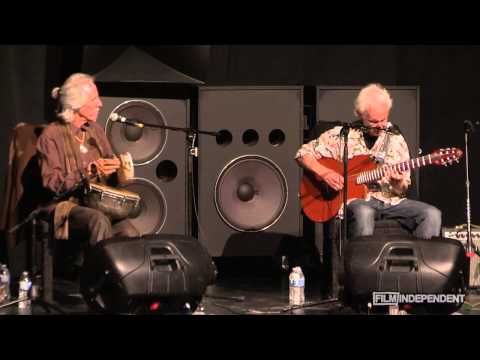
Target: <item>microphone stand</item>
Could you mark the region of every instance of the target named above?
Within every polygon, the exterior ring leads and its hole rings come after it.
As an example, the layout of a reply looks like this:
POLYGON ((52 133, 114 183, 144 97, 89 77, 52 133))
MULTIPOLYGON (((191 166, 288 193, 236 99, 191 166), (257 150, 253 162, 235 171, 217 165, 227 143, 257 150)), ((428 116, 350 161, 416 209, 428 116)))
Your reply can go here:
POLYGON ((215 136, 219 136, 218 132, 203 131, 191 128, 176 127, 156 124, 147 123, 136 121, 135 120, 135 124, 130 123, 126 122, 120 122, 120 123, 141 128, 145 127, 154 128, 155 128, 178 131, 182 131, 188 134, 205 134, 215 136))
MULTIPOLYGON (((162 129, 176 131, 180 131, 184 132, 187 136, 187 140, 189 144, 188 149, 188 154, 192 157, 198 157, 198 147, 195 146, 195 142, 197 138, 198 134, 203 134, 217 137, 220 133, 216 132, 198 130, 193 128, 176 127, 156 124, 141 122, 137 120, 133 121, 125 119, 118 122, 118 123, 143 129, 145 127, 157 129, 162 129)), ((187 165, 189 174, 193 174, 193 166, 189 156, 189 160, 187 165)), ((190 209, 188 215, 187 213, 188 221, 191 227, 191 220, 190 209)), ((190 235, 191 229, 188 230, 190 235)), ((117 120, 113 120, 116 122, 117 120)))
POLYGON ((81 173, 82 179, 78 182, 70 189, 55 195, 53 199, 45 205, 36 209, 29 214, 23 221, 14 226, 8 230, 8 233, 13 233, 26 224, 34 220, 43 213, 47 212, 49 207, 66 198, 71 197, 75 193, 82 188, 87 184, 89 180, 91 180, 97 176, 96 173, 87 178, 81 173))
POLYGON ((470 192, 469 167, 469 155, 468 144, 469 134, 474 131, 473 126, 470 122, 465 122, 464 132, 465 146, 465 163, 466 185, 466 205, 467 227, 467 233, 466 256, 471 259, 475 254, 480 257, 480 251, 472 241, 471 224, 471 215, 470 192))
POLYGON ((343 140, 344 145, 343 148, 343 177, 344 181, 343 196, 343 225, 341 229, 340 239, 339 244, 339 258, 343 257, 342 256, 342 252, 343 244, 346 244, 347 240, 347 221, 348 217, 347 212, 348 190, 348 136, 350 129, 353 125, 344 125, 340 132, 340 136, 343 140))
POLYGON ((383 131, 388 133, 395 134, 400 134, 400 130, 394 125, 390 127, 385 129, 369 127, 362 124, 348 123, 344 123, 340 132, 340 137, 343 138, 343 177, 344 181, 343 196, 343 225, 341 229, 341 233, 339 245, 339 257, 343 256, 342 255, 342 245, 347 243, 347 212, 348 190, 348 136, 350 129, 356 129, 365 132, 369 130, 383 131))
MULTIPOLYGON (((198 147, 195 146, 195 142, 198 134, 202 134, 216 137, 220 135, 218 132, 198 130, 197 129, 189 128, 177 127, 153 124, 136 121, 136 124, 124 122, 122 123, 129 126, 133 126, 141 128, 145 127, 163 129, 177 131, 182 131, 186 133, 189 144, 188 148, 188 152, 191 157, 198 157, 198 147)), ((204 297, 220 298, 228 300, 239 301, 244 301, 243 297, 238 297, 216 296, 208 294, 204 297)), ((192 170, 192 165, 190 160, 188 165, 190 173, 192 170)))

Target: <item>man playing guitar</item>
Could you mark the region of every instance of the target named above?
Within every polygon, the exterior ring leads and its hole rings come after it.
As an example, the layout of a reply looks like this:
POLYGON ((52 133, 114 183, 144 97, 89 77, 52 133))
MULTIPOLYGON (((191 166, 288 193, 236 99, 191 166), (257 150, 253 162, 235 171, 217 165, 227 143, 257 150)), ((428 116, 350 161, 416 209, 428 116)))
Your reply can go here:
MULTIPOLYGON (((405 198, 405 193, 411 183, 410 176, 410 169, 401 170, 385 167, 381 179, 368 186, 365 196, 349 199, 347 208, 349 217, 349 232, 351 237, 373 235, 375 220, 380 219, 395 219, 404 227, 410 230, 414 236, 427 239, 440 235, 441 225, 441 212, 435 207, 425 203, 405 198)), ((367 155, 384 165, 391 165, 410 160, 408 147, 403 136, 399 132, 383 131, 393 126, 388 120, 390 110, 392 106, 392 100, 387 90, 381 84, 369 84, 360 91, 355 101, 355 114, 367 130, 351 129, 348 135, 348 148, 349 162, 354 158, 367 155)), ((326 184, 334 192, 342 191, 344 185, 343 175, 329 167, 321 164, 321 159, 330 159, 342 161, 343 151, 343 140, 340 135, 341 126, 337 126, 320 135, 317 139, 311 141, 300 148, 295 157, 299 165, 308 171, 316 181, 326 184)))

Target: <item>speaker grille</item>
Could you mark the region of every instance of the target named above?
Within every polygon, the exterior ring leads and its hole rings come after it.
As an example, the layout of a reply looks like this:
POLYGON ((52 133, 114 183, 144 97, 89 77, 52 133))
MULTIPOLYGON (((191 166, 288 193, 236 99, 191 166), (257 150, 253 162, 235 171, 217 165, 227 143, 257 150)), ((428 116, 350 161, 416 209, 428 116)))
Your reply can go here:
POLYGON ((141 198, 138 212, 133 213, 130 217, 130 220, 142 235, 159 233, 165 223, 167 216, 167 205, 164 194, 162 192, 154 183, 146 179, 134 178, 127 184, 120 187, 139 194, 141 198))
MULTIPOLYGON (((140 128, 109 120, 110 115, 109 113, 106 125, 106 133, 109 140, 115 153, 121 153, 130 152, 135 165, 144 165, 154 160, 163 150, 167 141, 167 131, 164 129, 148 128, 140 128)), ((167 125, 165 117, 161 111, 154 105, 150 102, 142 100, 128 100, 115 107, 112 112, 116 113, 122 116, 143 122, 158 125, 167 125)))
POLYGON ((262 231, 275 224, 282 214, 287 204, 288 190, 286 178, 280 168, 272 161, 265 157, 257 155, 246 155, 237 158, 228 163, 220 172, 215 185, 215 205, 219 215, 227 225, 238 231, 249 232, 262 231))

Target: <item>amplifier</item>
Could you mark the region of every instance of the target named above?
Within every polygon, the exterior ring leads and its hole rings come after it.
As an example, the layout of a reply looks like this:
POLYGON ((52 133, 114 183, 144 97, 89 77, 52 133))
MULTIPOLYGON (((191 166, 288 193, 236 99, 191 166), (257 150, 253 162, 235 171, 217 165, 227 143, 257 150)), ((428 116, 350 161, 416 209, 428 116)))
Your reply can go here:
MULTIPOLYGON (((480 287, 480 257, 476 254, 471 258, 469 260, 469 282, 468 286, 471 288, 476 288, 480 287)), ((460 241, 465 247, 467 242, 467 228, 466 224, 462 224, 464 225, 459 225, 452 228, 444 227, 442 229, 442 237, 447 238, 454 239, 460 241)), ((480 249, 480 226, 476 225, 472 225, 472 241, 475 246, 480 249)))

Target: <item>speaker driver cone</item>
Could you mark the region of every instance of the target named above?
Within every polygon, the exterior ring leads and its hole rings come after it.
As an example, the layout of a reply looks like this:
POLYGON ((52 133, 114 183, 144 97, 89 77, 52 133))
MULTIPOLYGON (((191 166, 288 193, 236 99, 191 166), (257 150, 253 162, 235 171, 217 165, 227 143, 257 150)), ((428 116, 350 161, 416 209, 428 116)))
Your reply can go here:
POLYGON ((122 188, 136 193, 140 195, 140 205, 137 211, 130 215, 129 219, 137 229, 141 235, 148 234, 158 234, 164 225, 167 215, 167 205, 165 197, 160 189, 152 182, 146 179, 134 178, 127 184, 120 186, 122 188))
POLYGON ((227 225, 238 231, 248 232, 263 231, 277 222, 285 209, 288 197, 288 190, 286 178, 280 168, 272 161, 265 157, 257 155, 246 155, 237 158, 228 163, 219 173, 216 183, 214 197, 215 205, 219 215, 227 225))
MULTIPOLYGON (((143 165, 152 161, 161 154, 164 148, 167 140, 167 130, 148 127, 140 128, 119 122, 113 122, 108 118, 106 125, 105 131, 115 153, 120 154, 120 153, 131 152, 134 165, 143 165)), ((146 123, 157 125, 167 125, 165 117, 157 107, 148 101, 140 100, 130 100, 124 102, 116 107, 112 112, 124 117, 146 123)))

